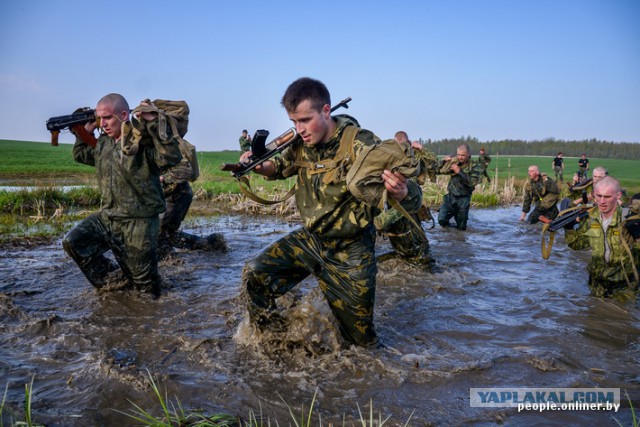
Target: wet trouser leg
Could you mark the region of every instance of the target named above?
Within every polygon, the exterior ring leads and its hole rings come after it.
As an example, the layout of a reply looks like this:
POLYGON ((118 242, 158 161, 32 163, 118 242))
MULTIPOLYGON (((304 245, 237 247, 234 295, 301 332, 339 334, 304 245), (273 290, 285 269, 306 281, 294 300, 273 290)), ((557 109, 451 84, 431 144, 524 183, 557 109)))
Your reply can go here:
POLYGON ((158 272, 157 249, 157 242, 160 225, 158 216, 147 218, 136 218, 112 220, 112 250, 123 270, 130 278, 135 288, 158 296, 160 292, 161 279, 158 272))
POLYGON ((171 192, 165 192, 166 211, 161 216, 160 235, 160 239, 165 239, 170 244, 174 246, 187 248, 197 240, 199 236, 193 236, 193 241, 182 241, 181 237, 178 231, 181 224, 187 214, 193 199, 193 193, 189 184, 185 182, 174 187, 171 192))
POLYGON ((273 243, 255 258, 247 263, 243 272, 243 286, 247 293, 249 313, 252 321, 259 324, 268 322, 269 312, 276 308, 275 299, 291 290, 301 281, 310 274, 315 275, 334 315, 337 319, 345 339, 357 345, 369 345, 377 342, 373 321, 373 312, 375 297, 375 279, 377 271, 374 252, 375 234, 373 227, 369 227, 358 239, 322 241, 302 227, 273 243))
MULTIPOLYGON (((429 241, 423 229, 418 230, 408 219, 404 217, 392 225, 386 234, 395 252, 402 258, 408 261, 420 263, 430 261, 429 248, 429 241)), ((414 219, 419 226, 421 223, 420 219, 414 216, 414 219)))
POLYGON ((443 199, 443 203, 438 214, 438 221, 441 226, 445 227, 450 226, 449 220, 454 217, 456 224, 456 228, 462 230, 466 230, 467 226, 471 197, 469 196, 451 196, 450 194, 446 194, 443 199))
POLYGON ((66 235, 63 241, 63 246, 66 252, 76 261, 80 268, 92 285, 98 288, 104 286, 107 273, 112 270, 110 261, 104 256, 105 252, 111 249, 123 272, 136 288, 159 295, 161 280, 157 270, 156 246, 159 229, 159 216, 148 218, 118 219, 111 219, 102 213, 96 213, 86 218, 66 235))
POLYGON ((450 227, 450 220, 454 215, 455 211, 454 210, 454 206, 452 206, 452 197, 447 193, 443 198, 442 204, 438 212, 438 223, 443 227, 450 227))
POLYGON ((535 206, 530 213, 527 218, 527 223, 532 224, 537 224, 540 220, 540 216, 543 216, 550 220, 554 219, 558 216, 559 212, 557 205, 554 205, 550 208, 546 209, 539 206, 535 206))
POLYGON ((102 222, 99 214, 92 214, 77 225, 64 237, 62 244, 65 251, 77 264, 82 272, 94 287, 100 288, 106 284, 106 277, 109 272, 114 270, 112 263, 104 254, 110 249, 108 234, 108 230, 102 222))
POLYGON ((456 206, 457 208, 455 214, 456 228, 460 230, 466 230, 467 227, 468 217, 470 207, 471 197, 469 196, 463 196, 461 197, 456 197, 456 206))

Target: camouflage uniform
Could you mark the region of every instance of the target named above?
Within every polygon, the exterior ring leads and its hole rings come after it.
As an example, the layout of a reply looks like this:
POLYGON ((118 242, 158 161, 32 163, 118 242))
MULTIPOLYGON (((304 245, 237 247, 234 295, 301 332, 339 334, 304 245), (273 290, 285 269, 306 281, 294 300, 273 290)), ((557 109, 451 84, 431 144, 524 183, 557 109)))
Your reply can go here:
MULTIPOLYGON (((404 216, 384 230, 384 234, 388 237, 389 241, 397 255, 404 260, 414 265, 431 266, 434 262, 430 252, 430 248, 429 241, 423 229, 419 230, 404 216)), ((421 226, 421 218, 416 214, 412 214, 415 223, 421 226)))
POLYGON ((487 172, 488 167, 491 161, 491 159, 490 155, 486 154, 479 154, 478 161, 482 168, 481 177, 483 176, 486 177, 488 182, 490 183, 491 179, 487 172))
POLYGON ((560 195, 560 191, 556 183, 553 179, 541 175, 537 181, 530 180, 525 184, 524 193, 524 198, 522 212, 527 213, 530 211, 533 202, 534 208, 528 216, 526 221, 530 224, 536 224, 539 220, 540 216, 543 216, 550 220, 555 219, 559 213, 557 205, 560 195))
MULTIPOLYGON (((383 233, 388 239, 396 254, 404 260, 414 265, 427 266, 432 266, 434 261, 431 256, 429 241, 423 229, 419 230, 410 220, 392 208, 383 214, 377 216, 374 221, 377 230, 383 233), (387 215, 384 221, 380 219, 387 215)), ((424 184, 428 178, 434 183, 436 179, 437 156, 429 150, 416 148, 413 152, 420 165, 420 171, 418 176, 412 179, 420 186, 424 184)), ((420 214, 416 213, 411 214, 415 223, 421 226, 423 220, 432 220, 429 208, 425 205, 420 208, 420 214)))
MULTIPOLYGON (((345 182, 346 174, 354 159, 347 156, 341 159, 336 158, 343 133, 348 126, 357 126, 356 122, 347 116, 333 116, 337 123, 336 131, 331 140, 321 146, 307 147, 301 142, 296 143, 284 151, 282 156, 274 158, 276 174, 272 179, 283 179, 297 173, 295 198, 305 225, 273 243, 256 257, 247 263, 243 272, 243 284, 248 294, 248 308, 252 322, 262 325, 269 323, 271 311, 276 308, 275 299, 289 291, 305 278, 312 274, 316 277, 333 313, 338 320, 342 334, 349 341, 358 345, 369 345, 378 342, 373 322, 376 281, 375 232, 372 222, 377 210, 357 199, 348 191, 345 182), (338 162, 337 167, 312 171, 309 166, 325 160, 334 160, 338 162)), ((356 157, 367 146, 379 143, 379 138, 369 131, 360 128, 353 143, 353 151, 356 157)), ((409 194, 401 204, 406 210, 413 211, 419 207, 421 200, 420 188, 415 183, 408 185, 409 194)))
POLYGON ((161 278, 157 270, 156 246, 159 229, 159 214, 165 210, 165 203, 159 177, 160 171, 178 163, 181 157, 177 142, 173 137, 161 142, 157 136, 157 120, 145 123, 139 150, 135 155, 125 155, 119 142, 105 134, 100 135, 95 148, 91 148, 78 138, 73 148, 73 157, 75 161, 95 167, 98 184, 101 194, 101 206, 99 212, 92 214, 73 228, 63 239, 63 248, 73 258, 92 285, 99 288, 105 285, 107 273, 117 268, 103 255, 108 249, 112 251, 123 272, 136 288, 159 295, 161 278))
POLYGON ((555 178, 557 182, 563 182, 564 162, 564 161, 563 157, 557 156, 552 161, 555 174, 555 178))
POLYGON ((166 211, 161 215, 160 232, 158 243, 158 254, 161 259, 171 253, 173 247, 185 249, 216 250, 226 250, 226 244, 221 233, 213 233, 205 237, 196 236, 179 230, 181 224, 187 214, 193 199, 193 192, 189 182, 192 175, 192 168, 188 159, 184 156, 180 163, 166 171, 162 176, 162 183, 163 191, 166 202, 166 211))
POLYGON ((577 230, 565 230, 565 239, 568 246, 573 250, 592 249, 592 256, 587 268, 589 275, 589 288, 594 296, 609 297, 617 291, 627 289, 628 281, 632 284, 632 289, 636 289, 638 284, 633 285, 635 279, 633 272, 634 266, 629 255, 621 240, 625 239, 633 257, 633 261, 637 272, 640 262, 640 242, 634 242, 633 238, 622 223, 622 207, 617 207, 611 222, 605 233, 598 209, 592 209, 586 219, 580 222, 577 230), (608 246, 610 250, 609 261, 605 257, 605 250, 608 246))
POLYGON ((247 137, 241 136, 239 139, 239 143, 240 147, 243 152, 250 151, 252 147, 251 142, 251 140, 247 137))
POLYGON ((436 178, 438 162, 436 154, 425 148, 413 150, 416 157, 420 163, 420 173, 417 178, 418 185, 425 185, 427 178, 432 182, 436 182, 436 178))
MULTIPOLYGON (((438 214, 438 222, 442 227, 446 227, 450 226, 450 219, 455 217, 456 228, 460 230, 467 230, 468 214, 470 207, 471 197, 476 185, 478 184, 482 169, 481 165, 470 159, 465 165, 460 165, 460 173, 451 176, 447 189, 448 193, 444 196, 442 205, 438 214)), ((450 163, 443 160, 439 162, 439 174, 451 174, 450 163)), ((452 161, 456 161, 455 155, 452 161)))

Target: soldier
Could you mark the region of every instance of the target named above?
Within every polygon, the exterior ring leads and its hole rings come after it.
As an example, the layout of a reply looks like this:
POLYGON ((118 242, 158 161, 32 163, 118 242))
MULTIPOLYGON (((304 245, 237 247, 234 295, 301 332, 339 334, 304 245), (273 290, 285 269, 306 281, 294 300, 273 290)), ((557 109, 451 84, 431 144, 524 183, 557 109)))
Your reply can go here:
POLYGON ((555 173, 555 178, 557 183, 563 183, 564 161, 563 156, 563 152, 558 152, 557 156, 553 159, 552 164, 553 169, 555 173))
POLYGON ((239 137, 239 142, 241 150, 241 151, 246 152, 251 150, 251 138, 248 133, 249 132, 246 129, 242 130, 242 131, 240 139, 239 137))
MULTIPOLYGON (((96 117, 100 119, 102 132, 94 149, 78 137, 73 148, 73 158, 77 162, 95 166, 102 201, 100 210, 84 219, 65 236, 62 243, 66 253, 74 259, 93 287, 100 288, 106 284, 107 274, 117 268, 103 253, 112 251, 125 276, 134 287, 145 292, 151 292, 155 297, 160 294, 161 279, 158 273, 156 248, 159 229, 159 214, 165 210, 165 203, 159 177, 160 171, 179 163, 182 157, 176 139, 171 135, 164 141, 159 136, 157 113, 146 112, 129 122, 130 110, 127 101, 120 94, 108 94, 100 100, 96 108, 96 117), (135 126, 141 137, 136 150, 126 151, 133 134, 130 125, 135 126)), ((92 134, 97 125, 93 122, 84 126, 92 134)))
MULTIPOLYGON (((331 116, 330 93, 322 82, 309 78, 300 78, 288 86, 281 103, 302 139, 283 151, 282 156, 271 158, 254 171, 271 179, 283 179, 289 176, 297 176, 295 195, 296 203, 304 222, 302 227, 279 239, 247 263, 243 272, 242 282, 247 294, 250 320, 260 328, 266 327, 275 316, 276 298, 286 293, 311 274, 316 277, 345 339, 354 344, 364 346, 376 344, 378 340, 374 327, 373 316, 376 283, 375 230, 372 222, 377 210, 351 194, 345 182, 349 166, 366 148, 381 142, 372 132, 360 128, 356 120, 346 115, 331 116)), ((409 181, 400 173, 386 170, 379 176, 390 197, 396 200, 409 212, 417 210, 421 202, 421 189, 415 182, 409 181)), ((241 161, 249 157, 251 153, 241 155, 241 161)))
POLYGON ((443 227, 447 227, 451 226, 450 219, 455 217, 456 228, 460 230, 466 230, 471 199, 472 194, 479 181, 482 168, 478 163, 471 160, 470 148, 468 144, 463 144, 458 147, 456 156, 448 156, 440 160, 438 174, 446 174, 451 176, 447 189, 448 193, 444 196, 442 205, 438 214, 438 222, 443 227))
MULTIPOLYGON (((395 252, 400 258, 411 264, 424 267, 432 267, 434 263, 430 253, 430 247, 428 239, 421 225, 422 221, 432 220, 429 208, 423 204, 418 212, 411 215, 413 221, 392 208, 374 218, 374 225, 376 229, 387 237, 395 252)), ((432 165, 426 160, 428 155, 420 157, 420 175, 413 179, 421 186, 424 182, 429 170, 435 171, 432 165)), ((401 145, 409 145, 410 141, 406 132, 398 131, 393 138, 401 145)), ((416 145, 423 147, 418 142, 411 143, 411 147, 416 148, 416 145)))
POLYGON ((491 159, 490 155, 486 154, 485 149, 480 147, 478 161, 480 165, 482 168, 481 177, 483 176, 487 178, 487 182, 491 184, 491 179, 487 172, 488 167, 491 161, 491 159))
POLYGON ((589 161, 586 157, 586 154, 582 154, 580 159, 578 161, 578 167, 579 165, 578 174, 580 178, 581 179, 588 179, 589 161))
POLYGON ((594 197, 597 208, 592 209, 586 219, 580 221, 578 228, 574 230, 575 224, 565 227, 565 239, 568 246, 573 250, 591 249, 592 253, 587 269, 589 276, 589 286, 592 295, 602 297, 614 296, 617 292, 627 290, 636 291, 639 284, 638 275, 638 265, 640 265, 640 240, 634 240, 634 234, 638 234, 634 227, 636 223, 629 218, 623 221, 621 208, 619 202, 622 194, 619 182, 611 177, 605 177, 594 184, 594 197))
POLYGON ((524 197, 520 221, 524 221, 527 214, 530 210, 533 202, 534 207, 527 219, 527 223, 534 224, 540 221, 547 223, 556 218, 559 212, 557 205, 560 195, 560 191, 555 181, 546 175, 540 173, 538 166, 532 164, 528 169, 529 181, 525 184, 523 197, 524 197))

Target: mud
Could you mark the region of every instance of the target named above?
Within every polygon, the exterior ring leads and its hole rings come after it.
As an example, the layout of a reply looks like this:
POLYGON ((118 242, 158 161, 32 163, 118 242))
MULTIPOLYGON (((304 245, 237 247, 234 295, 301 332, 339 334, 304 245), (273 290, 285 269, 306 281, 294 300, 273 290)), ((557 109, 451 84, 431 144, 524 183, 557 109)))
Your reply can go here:
MULTIPOLYGON (((200 217, 186 223, 186 230, 198 234, 223 232, 231 249, 227 253, 179 252, 159 265, 166 282, 160 300, 121 288, 116 276, 110 291, 94 291, 57 242, 6 246, 0 249, 0 386, 9 385, 3 418, 8 424, 9 411, 21 412, 24 402, 24 385, 33 379, 32 413, 35 421, 52 426, 132 426, 134 422, 117 411, 132 412, 132 402, 160 416, 161 409, 149 385, 148 372, 171 401, 178 399, 185 410, 201 410, 208 414, 223 412, 248 417, 251 411, 287 426, 291 421, 286 401, 298 415, 302 406, 308 410, 315 392, 314 426, 321 415, 323 425, 342 425, 342 419, 359 420, 358 407, 366 418, 372 401, 375 416, 391 417, 386 425, 441 425, 617 425, 614 418, 629 426, 632 412, 627 408, 618 413, 603 411, 518 412, 509 408, 470 408, 470 387, 605 387, 627 391, 637 407, 640 394, 640 314, 635 304, 589 297, 585 267, 589 254, 569 251, 560 236, 548 261, 540 256, 540 228, 518 223, 519 208, 472 209, 467 232, 437 228, 428 232, 438 269, 430 273, 393 258, 379 264, 375 325, 386 348, 366 349, 345 346, 314 279, 308 279, 279 302, 286 325, 285 331, 258 333, 248 326, 239 277, 245 262, 268 244, 299 225, 276 218, 233 216, 200 217)), ((391 250, 387 242, 379 240, 378 255, 391 250)))

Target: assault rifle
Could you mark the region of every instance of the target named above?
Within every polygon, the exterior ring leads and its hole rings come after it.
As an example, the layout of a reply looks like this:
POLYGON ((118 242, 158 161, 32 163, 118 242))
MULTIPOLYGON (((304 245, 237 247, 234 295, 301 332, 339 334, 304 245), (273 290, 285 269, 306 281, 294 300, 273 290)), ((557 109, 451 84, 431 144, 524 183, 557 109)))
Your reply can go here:
MULTIPOLYGON (((226 171, 230 171, 235 178, 239 178, 253 170, 257 166, 281 152, 288 147, 295 141, 299 140, 300 138, 295 128, 291 128, 267 144, 265 144, 269 133, 267 130, 257 130, 252 140, 252 153, 247 162, 234 164, 230 163, 224 163, 220 165, 220 169, 226 171)), ((330 109, 331 113, 341 107, 348 108, 348 103, 352 100, 349 96, 330 109)))
POLYGON ((561 211, 556 219, 547 224, 544 224, 542 230, 542 256, 544 260, 549 258, 555 237, 555 232, 561 228, 570 229, 577 223, 587 217, 590 209, 594 208, 595 204, 587 203, 587 196, 585 191, 582 196, 583 204, 565 209, 561 211), (545 233, 549 231, 549 238, 548 243, 545 243, 545 233))
POLYGON ((562 228, 568 228, 573 226, 579 221, 587 217, 588 215, 588 211, 596 205, 588 203, 586 204, 582 204, 576 207, 565 210, 560 213, 558 217, 549 223, 547 229, 550 232, 554 232, 562 228))
POLYGON ((71 130, 86 143, 95 148, 96 138, 84 128, 84 124, 91 122, 96 120, 95 110, 88 108, 90 107, 85 107, 69 115, 52 117, 47 120, 46 124, 47 130, 51 131, 51 145, 58 146, 58 137, 61 130, 68 128, 71 130))

